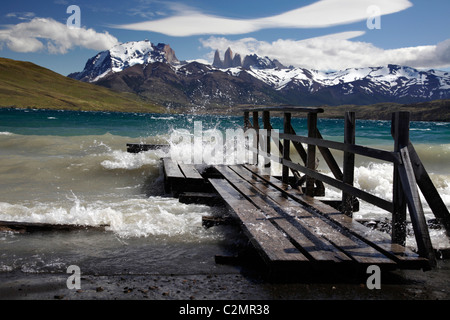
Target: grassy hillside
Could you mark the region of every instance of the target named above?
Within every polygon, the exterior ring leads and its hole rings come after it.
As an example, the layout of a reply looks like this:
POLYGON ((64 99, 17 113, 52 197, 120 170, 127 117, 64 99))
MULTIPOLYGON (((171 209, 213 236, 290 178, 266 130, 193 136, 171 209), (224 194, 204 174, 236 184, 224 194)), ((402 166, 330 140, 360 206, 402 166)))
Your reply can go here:
POLYGON ((137 96, 133 94, 115 92, 106 88, 78 81, 68 78, 32 63, 0 58, 0 107, 5 107, 59 109, 98 111, 139 112, 163 112, 165 108, 141 99, 137 96))

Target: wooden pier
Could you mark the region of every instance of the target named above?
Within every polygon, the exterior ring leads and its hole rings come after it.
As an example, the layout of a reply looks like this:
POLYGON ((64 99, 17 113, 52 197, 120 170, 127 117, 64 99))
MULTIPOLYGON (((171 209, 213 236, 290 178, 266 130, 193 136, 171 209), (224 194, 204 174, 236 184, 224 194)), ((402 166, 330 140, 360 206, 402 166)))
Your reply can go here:
POLYGON ((324 111, 319 108, 279 107, 275 108, 257 108, 244 110, 244 127, 249 136, 253 135, 253 146, 247 148, 254 154, 253 163, 229 165, 195 165, 181 163, 167 158, 162 160, 166 192, 182 199, 200 198, 205 203, 225 203, 229 208, 231 213, 261 257, 270 268, 278 270, 303 267, 310 268, 332 267, 355 268, 376 265, 385 269, 419 269, 428 270, 436 266, 436 259, 418 192, 419 187, 437 219, 450 235, 450 215, 409 140, 409 113, 398 112, 392 115, 392 132, 395 147, 392 152, 355 145, 355 114, 350 112, 345 114, 345 133, 344 142, 336 142, 323 139, 317 126, 317 115, 324 111), (355 154, 393 163, 393 200, 387 201, 353 186, 355 154), (392 214, 392 234, 385 233, 370 229, 353 218, 353 213, 358 207, 358 199, 366 201, 387 211, 392 214), (308 127, 308 136, 298 136, 291 125, 291 116, 306 112, 308 127), (317 195, 324 195, 324 183, 342 190, 342 200, 330 202, 318 200, 317 195), (417 246, 417 253, 405 247, 406 233, 406 215, 409 211, 417 246), (317 150, 322 154, 334 177, 318 172, 316 162, 317 150), (272 128, 270 117, 271 111, 283 114, 284 125, 281 133, 272 128), (344 155, 342 169, 331 154, 330 149, 342 151, 344 155), (270 170, 273 162, 282 164, 282 175, 276 178, 270 170), (296 151, 301 163, 294 163, 292 151, 296 151), (273 143, 278 150, 272 151, 273 143))

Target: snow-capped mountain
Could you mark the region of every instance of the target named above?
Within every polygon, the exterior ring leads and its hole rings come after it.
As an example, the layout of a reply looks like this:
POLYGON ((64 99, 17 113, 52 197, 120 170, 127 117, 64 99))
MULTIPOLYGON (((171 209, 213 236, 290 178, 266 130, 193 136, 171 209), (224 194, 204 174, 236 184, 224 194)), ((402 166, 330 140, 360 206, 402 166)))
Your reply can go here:
POLYGON ((212 65, 195 62, 180 62, 169 45, 163 44, 153 45, 149 40, 136 42, 130 42, 118 45, 108 51, 101 52, 88 61, 84 70, 68 76, 76 79, 97 84, 121 91, 133 92, 166 105, 192 106, 196 105, 209 106, 231 106, 239 104, 278 104, 315 105, 368 104, 384 102, 410 103, 450 98, 450 73, 433 70, 421 71, 405 66, 391 65, 378 67, 352 68, 340 71, 326 72, 301 68, 285 67, 279 61, 253 54, 243 58, 229 49, 225 52, 224 61, 217 50, 212 65))
POLYGON ((154 45, 150 41, 146 40, 145 41, 129 42, 117 45, 111 49, 99 53, 87 61, 85 68, 82 72, 70 74, 69 77, 88 82, 95 82, 111 73, 117 73, 135 65, 141 65, 145 66, 150 63, 159 62, 164 62, 175 65, 180 63, 169 45, 163 44, 154 45))
POLYGON ((376 95, 389 96, 395 99, 407 98, 430 99, 441 99, 450 97, 450 74, 447 72, 431 70, 427 71, 420 71, 409 67, 394 65, 390 65, 383 67, 352 68, 340 71, 332 72, 323 72, 315 70, 309 70, 301 68, 281 69, 267 69, 251 68, 247 71, 253 76, 270 85, 275 89, 280 91, 296 89, 300 88, 313 94, 318 92, 326 88, 333 88, 338 89, 344 95, 351 95, 357 93, 365 93, 368 95, 376 95))

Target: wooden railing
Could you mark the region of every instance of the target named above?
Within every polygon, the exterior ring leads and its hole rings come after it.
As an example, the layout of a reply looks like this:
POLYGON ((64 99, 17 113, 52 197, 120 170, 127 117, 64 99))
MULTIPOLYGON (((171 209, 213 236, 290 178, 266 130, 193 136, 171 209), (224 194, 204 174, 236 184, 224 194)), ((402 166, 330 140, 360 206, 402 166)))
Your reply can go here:
POLYGON ((434 261, 434 253, 417 186, 419 186, 434 215, 450 236, 450 214, 433 184, 409 139, 410 112, 399 112, 393 113, 391 131, 394 141, 394 151, 388 151, 367 147, 355 144, 355 113, 349 112, 345 113, 344 122, 344 142, 337 142, 323 139, 317 126, 318 114, 325 112, 320 108, 292 107, 270 107, 244 109, 244 128, 251 128, 257 131, 257 159, 262 155, 265 159, 265 165, 270 167, 270 161, 275 161, 282 164, 282 181, 290 184, 289 172, 292 172, 297 181, 306 181, 305 195, 313 197, 324 190, 322 182, 342 190, 342 202, 340 210, 344 213, 352 217, 354 200, 358 198, 386 210, 392 214, 392 242, 405 245, 406 239, 406 210, 407 206, 411 218, 419 255, 434 261), (355 154, 393 163, 393 197, 391 202, 376 196, 368 192, 355 187, 354 182, 355 154), (307 113, 307 136, 296 135, 291 123, 292 113, 307 113), (275 134, 271 124, 270 112, 282 113, 283 119, 283 132, 275 134), (332 173, 334 178, 317 171, 316 158, 317 149, 319 150, 332 173), (342 171, 329 149, 339 150, 343 152, 342 171), (292 162, 291 157, 291 142, 302 160, 303 164, 292 162), (273 139, 281 156, 276 155, 271 152, 271 143, 273 139), (263 131, 259 124, 259 112, 262 113, 263 131), (263 139, 259 139, 261 130, 264 134, 263 139), (307 145, 306 151, 302 144, 307 145), (252 113, 252 121, 249 120, 252 113))

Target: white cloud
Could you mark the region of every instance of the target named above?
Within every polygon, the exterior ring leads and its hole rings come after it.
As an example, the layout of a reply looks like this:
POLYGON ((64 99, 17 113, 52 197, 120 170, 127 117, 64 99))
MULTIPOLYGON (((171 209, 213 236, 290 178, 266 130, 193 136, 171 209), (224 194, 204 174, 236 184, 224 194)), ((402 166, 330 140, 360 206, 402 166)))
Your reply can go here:
POLYGON ((11 26, 8 28, 0 31, 0 46, 5 45, 12 51, 21 52, 37 52, 45 49, 49 52, 55 54, 64 54, 74 47, 81 47, 96 50, 106 50, 117 44, 118 40, 107 32, 103 33, 97 33, 94 29, 78 28, 69 28, 65 25, 52 19, 39 18, 35 18, 30 21, 11 26))
POLYGON ((31 12, 13 12, 6 14, 6 17, 9 18, 16 18, 20 20, 30 20, 35 17, 35 13, 31 12))
MULTIPOLYGON (((263 18, 249 19, 235 19, 206 14, 194 9, 184 8, 184 10, 176 9, 176 15, 167 18, 156 20, 152 20, 134 24, 118 25, 113 27, 123 29, 158 32, 164 34, 172 36, 213 35, 222 35, 243 34, 270 28, 309 28, 326 27, 351 23, 366 20, 371 16, 366 10, 373 5, 380 9, 380 15, 390 14, 404 10, 413 5, 407 0, 321 0, 312 4, 277 15, 263 18)), ((173 3, 171 7, 176 8, 173 3)))
MULTIPOLYGON (((255 53, 261 56, 267 56, 273 59, 277 59, 285 65, 322 70, 337 70, 354 67, 381 66, 389 64, 396 64, 419 68, 442 68, 450 66, 450 39, 434 45, 401 48, 386 50, 365 42, 352 41, 350 40, 365 33, 363 31, 341 33, 297 41, 281 39, 273 42, 259 41, 253 38, 245 38, 237 40, 230 40, 223 37, 212 37, 200 40, 203 46, 214 50, 218 49, 223 54, 227 48, 231 47, 234 52, 244 55, 255 53)), ((208 57, 212 60, 213 50, 208 57)))

